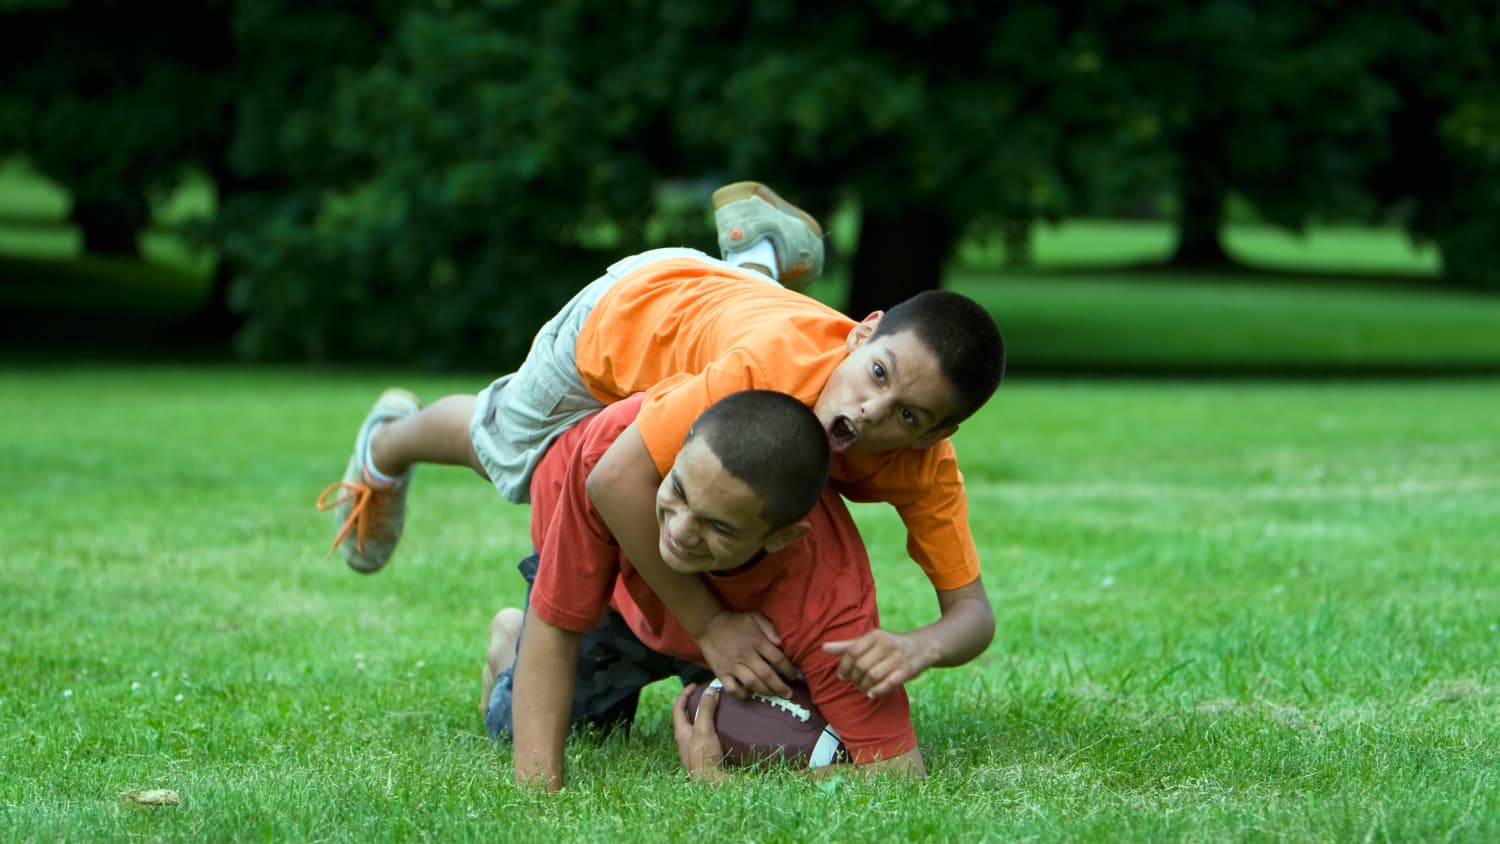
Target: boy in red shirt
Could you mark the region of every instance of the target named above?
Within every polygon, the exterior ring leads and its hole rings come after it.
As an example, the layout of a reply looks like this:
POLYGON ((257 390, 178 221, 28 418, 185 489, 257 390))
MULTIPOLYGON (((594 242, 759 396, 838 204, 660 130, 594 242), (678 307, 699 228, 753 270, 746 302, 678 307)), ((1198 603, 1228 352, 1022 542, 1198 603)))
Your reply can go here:
MULTIPOLYGON (((873 584, 859 533, 841 499, 824 485, 830 452, 817 418, 794 398, 768 391, 743 391, 722 399, 697 418, 654 498, 660 543, 673 549, 727 608, 761 611, 782 632, 782 648, 800 666, 815 703, 836 730, 856 765, 923 773, 904 688, 874 700, 838 678, 838 657, 820 647, 828 639, 853 639, 879 626, 873 584)), ((548 450, 532 477, 532 540, 538 552, 520 565, 530 584, 523 630, 517 609, 501 610, 492 624, 483 695, 487 729, 494 737, 513 736, 517 782, 540 779, 551 788, 561 787, 564 738, 572 725, 629 726, 641 687, 662 678, 707 679, 699 649, 624 555, 590 501, 584 486, 595 464, 640 413, 644 399, 639 394, 608 406, 565 432, 548 450)), ((681 759, 700 778, 720 778, 716 758, 679 737, 681 759)), ((676 703, 679 732, 685 726, 687 686, 676 703)))
MULTIPOLYGON (((742 389, 770 389, 793 395, 816 412, 835 453, 831 476, 834 487, 850 500, 891 502, 908 527, 908 550, 934 584, 941 613, 938 621, 905 634, 877 630, 831 646, 843 656, 842 673, 871 695, 881 696, 928 667, 964 664, 987 648, 995 628, 967 518, 967 502, 949 435, 993 394, 1004 371, 1003 339, 987 312, 961 295, 932 290, 857 323, 821 303, 694 250, 664 249, 624 259, 587 287, 542 328, 520 370, 497 380, 478 396, 448 396, 423 410, 410 394, 388 392, 365 419, 343 481, 328 488, 319 506, 334 507, 341 527, 335 541, 353 568, 372 572, 384 565, 399 538, 411 468, 418 462, 470 466, 511 501, 526 502, 531 474, 549 442, 589 413, 639 391, 648 392, 640 416, 597 467, 587 489, 621 546, 691 634, 731 693, 787 691, 778 674, 795 671, 776 644, 775 631, 754 613, 728 613, 671 555, 657 552, 650 501, 692 420, 716 399, 742 389)), ((767 191, 750 193, 720 208, 753 232, 777 228, 749 226, 757 214, 774 216, 794 231, 802 213, 767 191)))

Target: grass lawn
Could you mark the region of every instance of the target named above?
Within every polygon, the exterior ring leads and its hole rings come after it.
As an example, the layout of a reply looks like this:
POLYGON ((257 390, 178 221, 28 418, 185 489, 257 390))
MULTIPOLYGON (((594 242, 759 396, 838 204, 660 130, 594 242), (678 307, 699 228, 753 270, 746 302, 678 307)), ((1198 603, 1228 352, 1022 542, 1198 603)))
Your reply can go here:
MULTIPOLYGON (((270 370, 104 366, 0 370, 0 461, 7 473, 0 566, 7 620, 0 642, 0 837, 10 840, 942 840, 1493 841, 1500 837, 1500 632, 1494 562, 1500 558, 1500 437, 1493 423, 1500 392, 1494 380, 1218 383, 1013 381, 957 436, 988 586, 1000 625, 995 645, 971 666, 927 673, 909 687, 930 779, 807 781, 788 773, 743 780, 719 789, 691 785, 678 773, 667 711, 673 683, 650 688, 633 736, 571 745, 571 787, 551 800, 526 796, 508 785, 509 752, 485 738, 476 705, 484 629, 491 612, 524 594, 513 564, 528 550, 524 515, 465 472, 424 469, 414 489, 407 538, 388 572, 365 578, 321 558, 332 528, 311 501, 342 469, 354 426, 380 387, 400 380, 426 398, 479 388, 484 380, 270 370), (138 807, 120 794, 151 787, 176 789, 181 806, 138 807)), ((903 557, 901 525, 881 506, 856 510, 871 549, 886 626, 907 629, 937 616, 920 571, 903 557)))
POLYGON ((1012 371, 1119 373, 1355 373, 1500 372, 1500 296, 1450 289, 1401 285, 1340 283, 1336 276, 1314 281, 1279 276, 1081 272, 1062 275, 1038 272, 997 275, 991 270, 958 270, 950 275, 948 286, 988 306, 1005 332, 1012 371))

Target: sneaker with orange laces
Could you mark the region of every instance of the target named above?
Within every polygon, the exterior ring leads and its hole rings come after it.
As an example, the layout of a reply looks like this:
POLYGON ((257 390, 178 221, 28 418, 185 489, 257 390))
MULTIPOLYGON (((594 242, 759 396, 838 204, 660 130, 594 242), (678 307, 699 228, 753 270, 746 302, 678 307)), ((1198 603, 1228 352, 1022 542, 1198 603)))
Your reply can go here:
POLYGON ((413 394, 405 390, 393 388, 383 392, 361 425, 354 450, 342 480, 326 488, 315 503, 319 510, 334 510, 337 533, 325 560, 337 549, 341 550, 349 566, 363 573, 375 573, 387 563, 399 539, 404 522, 405 501, 413 470, 393 480, 377 481, 368 469, 370 441, 375 430, 384 423, 415 414, 420 410, 420 404, 413 394))
POLYGON ((768 238, 776 252, 778 282, 784 286, 800 290, 820 277, 824 260, 823 229, 811 215, 781 197, 765 185, 752 181, 742 181, 723 186, 714 191, 712 198, 720 250, 724 256, 752 245, 762 238, 768 238))

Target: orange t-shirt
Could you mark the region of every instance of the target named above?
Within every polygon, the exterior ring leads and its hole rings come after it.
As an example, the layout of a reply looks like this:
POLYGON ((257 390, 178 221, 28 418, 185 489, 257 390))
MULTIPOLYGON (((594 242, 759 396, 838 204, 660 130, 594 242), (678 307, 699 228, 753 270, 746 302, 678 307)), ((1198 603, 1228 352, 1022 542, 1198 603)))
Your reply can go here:
MULTIPOLYGON (((846 340, 856 322, 811 298, 767 282, 763 277, 687 257, 651 262, 619 279, 600 299, 580 330, 576 347, 577 367, 584 384, 601 402, 610 403, 643 391, 648 394, 635 423, 660 473, 665 476, 695 419, 718 399, 744 389, 768 389, 790 394, 811 408, 833 371, 848 355, 846 340)), ((952 444, 945 440, 927 449, 905 448, 877 454, 834 455, 831 475, 834 487, 852 501, 885 501, 895 506, 908 531, 907 551, 939 590, 955 589, 973 582, 980 574, 978 555, 968 525, 966 497, 952 444)))
MULTIPOLYGON (((799 667, 819 708, 858 762, 894 758, 917 746, 904 687, 874 701, 836 674, 841 657, 823 652, 823 642, 854 639, 879 626, 874 584, 862 541, 846 507, 835 492, 827 489, 808 516, 811 533, 740 571, 701 576, 723 605, 734 611, 760 611, 772 621, 782 638, 783 653, 799 667)), ((630 424, 642 401, 638 397, 615 403, 568 430, 548 450, 532 478, 532 536, 539 555, 538 571, 529 598, 530 609, 550 624, 582 634, 592 630, 610 607, 619 613, 642 643, 655 652, 704 664, 701 651, 623 554, 585 492, 585 479, 605 451, 630 424)))

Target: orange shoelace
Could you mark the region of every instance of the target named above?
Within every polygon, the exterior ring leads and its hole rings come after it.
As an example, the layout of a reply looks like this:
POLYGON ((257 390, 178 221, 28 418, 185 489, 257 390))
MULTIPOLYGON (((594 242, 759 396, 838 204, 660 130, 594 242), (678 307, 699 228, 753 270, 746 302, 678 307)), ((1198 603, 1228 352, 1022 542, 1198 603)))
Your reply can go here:
POLYGON ((341 481, 329 485, 317 499, 316 505, 319 510, 331 510, 352 499, 353 503, 350 513, 338 532, 324 560, 327 560, 352 531, 356 532, 356 549, 363 553, 366 537, 372 530, 378 532, 383 512, 378 500, 383 500, 381 494, 385 490, 376 490, 366 483, 341 481), (327 499, 338 490, 344 491, 342 495, 331 501, 327 499))

